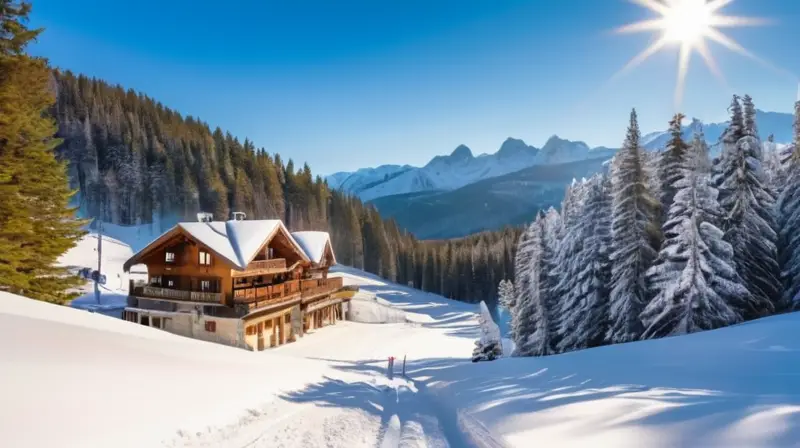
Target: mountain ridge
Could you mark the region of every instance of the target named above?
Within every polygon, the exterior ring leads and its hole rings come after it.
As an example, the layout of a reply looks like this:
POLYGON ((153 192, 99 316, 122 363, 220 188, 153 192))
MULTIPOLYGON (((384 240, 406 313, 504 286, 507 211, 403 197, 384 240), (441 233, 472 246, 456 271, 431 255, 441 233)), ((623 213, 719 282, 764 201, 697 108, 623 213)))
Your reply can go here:
MULTIPOLYGON (((580 140, 571 141, 552 134, 541 148, 529 145, 521 139, 508 137, 494 154, 482 154, 476 157, 467 145, 461 143, 448 155, 437 155, 422 167, 407 165, 382 165, 372 168, 362 168, 353 172, 338 172, 325 177, 330 187, 355 195, 367 202, 383 197, 413 193, 451 191, 479 181, 508 174, 536 165, 552 165, 613 156, 617 149, 600 146, 592 147, 580 140)), ((773 134, 777 143, 791 143, 793 115, 788 113, 757 111, 756 120, 763 138, 773 134)), ((704 124, 698 117, 685 120, 683 134, 685 139, 691 139, 695 130, 702 127, 707 142, 714 147, 727 127, 727 122, 704 124)), ((649 150, 656 150, 664 147, 669 138, 669 131, 655 131, 642 136, 642 145, 649 150)))

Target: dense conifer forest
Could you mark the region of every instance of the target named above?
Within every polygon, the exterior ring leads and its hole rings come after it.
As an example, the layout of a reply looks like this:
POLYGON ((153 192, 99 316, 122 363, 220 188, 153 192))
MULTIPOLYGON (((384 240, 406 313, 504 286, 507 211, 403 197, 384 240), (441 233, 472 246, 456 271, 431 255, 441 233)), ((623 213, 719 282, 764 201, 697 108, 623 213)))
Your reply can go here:
POLYGON ((692 141, 684 141, 680 113, 670 123, 670 139, 662 150, 650 154, 642 149, 636 111, 632 112, 624 145, 611 162, 611 170, 570 187, 559 212, 553 209, 539 214, 521 236, 515 258, 515 279, 499 283, 500 299, 511 311, 511 332, 518 356, 543 356, 592 347, 710 330, 758 318, 800 309, 800 100, 795 105, 794 144, 779 148, 770 136, 762 140, 758 131, 754 101, 747 96, 732 98, 729 126, 713 149, 708 147, 701 128, 695 128, 692 141))
POLYGON ((74 199, 84 216, 124 225, 156 223, 164 230, 178 220, 193 220, 199 211, 212 212, 216 219, 227 219, 232 211, 246 212, 248 219, 282 219, 291 230, 325 230, 331 233, 338 261, 379 275, 387 279, 460 300, 474 302, 485 300, 492 308, 496 303, 496 286, 500 280, 511 278, 513 254, 519 232, 516 228, 484 233, 453 241, 419 241, 389 220, 383 220, 375 208, 329 188, 319 176, 313 175, 308 165, 298 166, 291 158, 265 152, 247 139, 241 140, 194 117, 185 117, 142 94, 80 75, 56 71, 53 75, 53 87, 58 94, 53 113, 58 123, 58 135, 63 141, 55 151, 67 163, 71 187, 79 192, 74 199))

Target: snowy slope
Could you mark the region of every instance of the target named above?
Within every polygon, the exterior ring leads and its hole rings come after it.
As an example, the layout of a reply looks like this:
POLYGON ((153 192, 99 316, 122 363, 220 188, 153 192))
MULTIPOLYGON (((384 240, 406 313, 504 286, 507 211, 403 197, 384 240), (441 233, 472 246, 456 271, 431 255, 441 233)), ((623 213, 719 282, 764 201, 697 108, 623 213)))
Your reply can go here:
POLYGON ((424 380, 429 390, 465 421, 476 422, 510 446, 525 447, 537 445, 567 447, 599 446, 630 447, 796 447, 800 438, 800 386, 794 377, 800 369, 800 344, 796 337, 800 314, 794 313, 700 334, 600 348, 543 358, 515 358, 476 364, 447 360, 420 362, 411 369, 411 375, 424 380))
POLYGON ((782 315, 702 334, 606 347, 544 358, 510 358, 475 364, 468 361, 478 332, 475 306, 410 289, 349 268, 337 267, 332 274, 406 313, 407 323, 378 325, 343 322, 276 349, 256 353, 181 337, 98 314, 0 293, 0 417, 0 445, 18 447, 318 447, 458 447, 605 446, 795 447, 800 437, 800 384, 793 379, 800 369, 799 314, 782 315), (408 378, 386 378, 387 357, 394 355, 398 374, 406 357, 408 378))

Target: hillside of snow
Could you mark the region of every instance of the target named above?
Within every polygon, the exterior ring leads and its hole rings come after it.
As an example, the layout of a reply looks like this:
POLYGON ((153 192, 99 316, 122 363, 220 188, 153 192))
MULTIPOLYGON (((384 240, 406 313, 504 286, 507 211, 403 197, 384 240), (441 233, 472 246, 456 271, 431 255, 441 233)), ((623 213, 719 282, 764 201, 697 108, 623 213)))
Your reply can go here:
MULTIPOLYGON (((479 336, 475 306, 394 284, 352 268, 337 267, 332 274, 361 287, 357 300, 375 301, 405 313, 405 323, 384 324, 344 322, 317 330, 293 343, 260 353, 185 338, 96 313, 39 302, 0 292, 0 397, 0 445, 25 448, 48 446, 71 447, 460 447, 602 446, 625 447, 794 447, 800 439, 800 384, 794 379, 800 368, 799 313, 782 315, 714 331, 673 338, 611 346, 541 358, 504 358, 492 362, 470 363, 474 340, 479 336), (395 378, 387 378, 387 357, 396 357, 395 378), (405 358, 407 378, 399 375, 405 358)), ((75 263, 91 258, 89 243, 64 258, 75 263)))
MULTIPOLYGON (((94 296, 94 282, 87 281, 80 290, 82 295, 72 301, 72 307, 96 311, 113 316, 120 316, 122 310, 126 304, 129 280, 146 280, 146 266, 138 266, 129 273, 124 272, 123 265, 134 253, 144 247, 159 235, 160 231, 151 225, 133 226, 122 226, 107 223, 103 225, 101 274, 106 275, 106 284, 100 286, 100 301, 94 296)), ((58 259, 58 263, 74 272, 83 268, 98 269, 98 232, 94 229, 89 229, 89 233, 79 240, 76 246, 68 251, 58 259)))

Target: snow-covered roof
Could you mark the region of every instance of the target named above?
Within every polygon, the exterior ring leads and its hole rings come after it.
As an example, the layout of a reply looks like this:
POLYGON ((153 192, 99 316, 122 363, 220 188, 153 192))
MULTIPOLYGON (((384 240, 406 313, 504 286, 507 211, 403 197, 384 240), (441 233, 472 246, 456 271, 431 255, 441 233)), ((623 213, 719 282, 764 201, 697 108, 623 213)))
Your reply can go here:
MULTIPOLYGON (((296 240, 304 252, 313 263, 320 264, 324 257, 326 247, 330 245, 330 237, 327 232, 315 231, 300 231, 292 233, 292 237, 296 240)), ((334 255, 333 263, 336 263, 334 255)))
POLYGON ((126 268, 154 246, 158 244, 168 236, 182 230, 192 238, 232 264, 236 268, 245 269, 257 254, 260 248, 279 231, 283 231, 290 243, 294 245, 300 255, 308 261, 310 260, 305 251, 294 239, 280 220, 231 220, 229 221, 195 222, 181 222, 152 242, 132 257, 126 264, 126 268))

